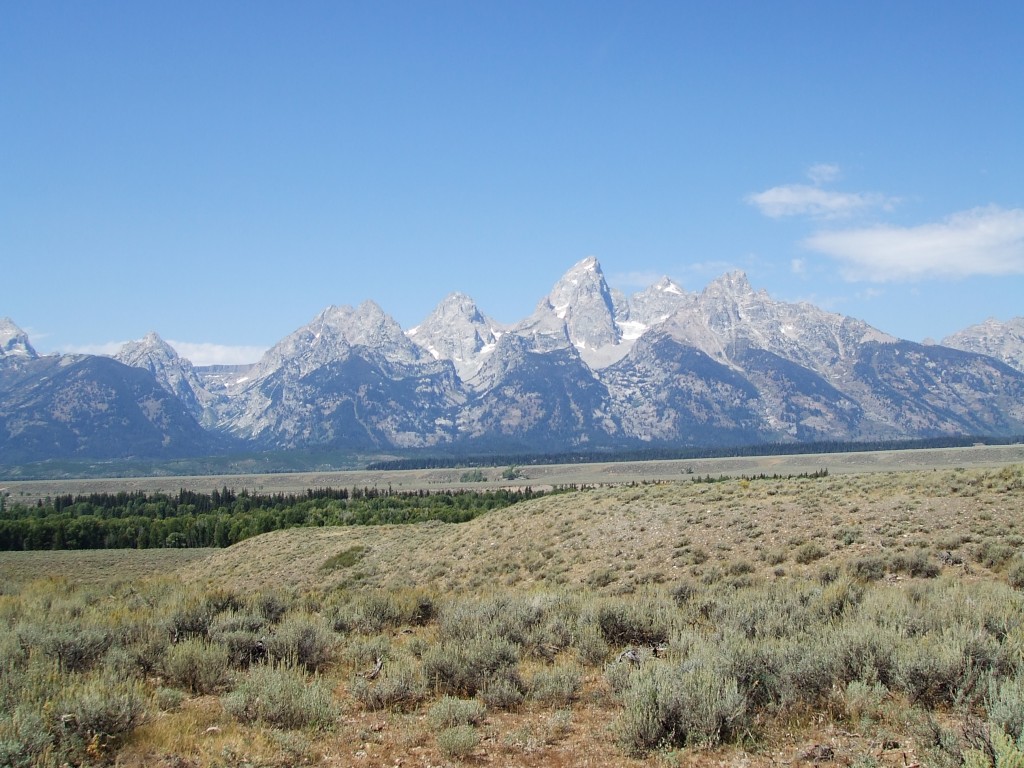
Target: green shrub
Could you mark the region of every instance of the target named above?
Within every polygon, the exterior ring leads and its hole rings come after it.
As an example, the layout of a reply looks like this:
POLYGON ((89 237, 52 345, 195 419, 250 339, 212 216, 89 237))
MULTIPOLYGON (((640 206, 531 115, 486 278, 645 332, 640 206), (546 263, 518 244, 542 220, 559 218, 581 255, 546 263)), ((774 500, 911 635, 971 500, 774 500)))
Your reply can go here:
POLYGON ((902 573, 910 577, 929 578, 936 578, 941 572, 941 568, 938 563, 931 561, 926 551, 918 549, 911 553, 895 553, 890 562, 890 568, 897 573, 902 573))
POLYGON ((522 703, 524 696, 521 683, 517 677, 501 677, 491 680, 483 687, 479 694, 482 701, 488 709, 497 710, 512 710, 516 708, 522 703))
POLYGON ((637 645, 654 645, 667 642, 669 633, 669 624, 666 616, 666 612, 662 606, 643 601, 615 599, 603 601, 598 607, 596 617, 604 639, 612 646, 637 645))
POLYGON ((904 641, 897 628, 878 625, 861 619, 843 625, 832 637, 831 652, 835 659, 835 671, 837 680, 843 685, 858 680, 870 685, 876 683, 892 688, 895 680, 896 657, 904 641))
POLYGON ((486 708, 478 699, 462 699, 448 696, 444 696, 429 708, 427 715, 428 722, 435 730, 462 725, 477 725, 482 722, 486 713, 486 708))
POLYGON ((186 599, 183 604, 179 605, 170 616, 168 631, 173 642, 177 643, 190 638, 206 638, 214 615, 213 607, 204 599, 193 597, 186 599))
POLYGON ((835 579, 827 584, 822 590, 816 605, 818 615, 826 621, 834 621, 849 613, 853 608, 859 604, 864 594, 864 588, 860 583, 848 577, 835 579))
POLYGON ((303 666, 309 671, 319 671, 334 658, 336 643, 334 634, 323 619, 306 614, 291 614, 282 620, 276 627, 274 633, 267 638, 266 643, 268 654, 275 660, 292 662, 303 666))
POLYGON ((580 617, 575 633, 574 646, 579 661, 586 666, 592 666, 602 663, 608 656, 610 649, 595 618, 590 617, 580 617))
POLYGON ((974 552, 974 557, 977 562, 989 568, 996 569, 1001 568, 1015 553, 1015 548, 1010 544, 1002 539, 988 538, 976 546, 974 552))
POLYGON ((1013 738, 1018 739, 1024 738, 1024 676, 1020 676, 1011 679, 990 682, 986 703, 986 707, 989 721, 1001 728, 1013 738))
POLYGON ((1011 587, 1020 590, 1024 590, 1024 559, 1020 558, 1016 558, 1010 566, 1007 572, 1007 581, 1011 587))
POLYGON ((518 658, 515 646, 508 641, 498 637, 485 635, 462 642, 450 641, 438 643, 426 651, 423 656, 423 670, 429 682, 440 692, 455 695, 473 696, 498 681, 507 681, 520 688, 517 669, 518 658))
POLYGON ((207 694, 216 692, 225 686, 228 681, 228 651, 224 645, 194 638, 173 645, 168 648, 163 661, 163 672, 168 682, 173 686, 186 689, 196 694, 207 694))
POLYGON ((911 704, 920 704, 927 707, 957 703, 965 685, 971 685, 972 680, 968 677, 961 648, 947 638, 931 635, 921 638, 916 638, 901 647, 896 658, 896 681, 900 689, 906 693, 911 704))
POLYGON ((809 541, 799 546, 794 554, 794 560, 799 564, 809 564, 824 557, 827 553, 823 546, 817 542, 813 541, 809 541))
POLYGON ((168 712, 177 710, 187 697, 185 693, 179 689, 160 686, 154 691, 154 702, 160 710, 168 712))
POLYGON ((333 629, 337 632, 345 632, 356 631, 366 633, 377 633, 389 628, 424 625, 435 617, 436 607, 432 598, 425 593, 414 590, 400 592, 389 592, 385 591, 361 593, 345 603, 335 607, 331 613, 333 629))
POLYGON ((330 557, 321 565, 320 570, 325 571, 330 571, 343 569, 351 567, 358 563, 362 558, 368 547, 361 545, 353 545, 338 553, 330 557))
POLYGON ((964 768, 990 768, 994 763, 995 768, 1024 768, 1024 739, 1017 740, 1005 733, 997 726, 988 726, 979 737, 973 740, 982 742, 980 746, 965 749, 963 753, 963 762, 964 768))
POLYGON ((52 749, 53 739, 44 718, 36 708, 31 706, 19 706, 10 712, 0 715, 0 765, 12 768, 32 768, 40 764, 44 755, 52 749))
POLYGON ((885 575, 887 568, 887 562, 884 557, 876 555, 868 555, 850 561, 847 565, 847 571, 854 578, 863 582, 870 582, 879 580, 885 575))
POLYGON ((249 604, 252 610, 272 624, 278 624, 290 608, 293 602, 291 597, 280 591, 271 590, 259 592, 250 599, 249 604))
POLYGON ((18 633, 19 643, 26 649, 37 649, 54 661, 66 672, 78 672, 90 669, 101 659, 113 643, 113 636, 107 630, 70 625, 49 627, 38 624, 20 626, 18 633))
POLYGON ((63 753, 73 761, 86 757, 103 758, 113 753, 126 735, 143 722, 146 712, 146 695, 141 681, 120 679, 108 674, 90 676, 70 682, 50 708, 53 719, 50 730, 63 753))
POLYGON ((527 698, 531 701, 551 706, 564 707, 571 703, 578 695, 582 680, 582 671, 576 666, 563 666, 544 667, 535 673, 527 686, 527 698))
POLYGON ((679 582, 670 589, 670 594, 676 605, 681 607, 686 605, 699 593, 699 587, 692 579, 686 579, 679 582))
POLYGON ((618 742, 628 753, 640 757, 659 747, 712 746, 730 739, 742 726, 746 718, 746 703, 735 678, 722 674, 721 670, 709 664, 699 662, 676 666, 653 665, 641 670, 634 678, 624 696, 624 711, 617 725, 618 742))
POLYGON ((795 634, 778 644, 775 653, 780 703, 785 707, 805 703, 819 705, 828 695, 836 678, 837 661, 827 640, 817 633, 795 634))
POLYGON ((223 699, 225 710, 239 721, 287 729, 326 729, 337 719, 338 711, 329 685, 314 675, 311 679, 300 669, 282 664, 260 664, 249 669, 245 678, 237 689, 223 699))
POLYGON ((410 711, 427 698, 428 690, 423 674, 417 667, 403 660, 388 660, 384 665, 379 675, 372 681, 363 676, 354 677, 349 689, 354 698, 369 710, 391 710, 410 711))
POLYGON ((460 725, 441 730, 436 737, 437 746, 443 755, 450 758, 463 758, 469 756, 478 745, 481 738, 474 727, 467 725, 460 725))
POLYGON ((847 684, 842 694, 842 705, 848 719, 855 724, 868 723, 880 720, 883 703, 889 694, 888 688, 879 683, 869 684, 859 680, 854 680, 847 684))

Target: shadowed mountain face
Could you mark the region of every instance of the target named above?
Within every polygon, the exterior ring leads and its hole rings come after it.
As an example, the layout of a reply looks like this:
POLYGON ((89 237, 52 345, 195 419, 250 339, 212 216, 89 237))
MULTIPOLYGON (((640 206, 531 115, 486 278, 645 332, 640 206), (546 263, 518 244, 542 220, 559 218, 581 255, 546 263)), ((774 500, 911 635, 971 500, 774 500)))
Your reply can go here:
POLYGON ((64 357, 40 357, 17 366, 0 366, 0 440, 4 465, 51 459, 115 459, 135 457, 172 458, 209 454, 225 446, 224 440, 202 428, 179 400, 157 383, 153 376, 144 370, 127 366, 108 358, 93 356, 68 356, 64 357))
POLYGON ((329 307, 278 343, 252 366, 216 370, 195 368, 155 334, 125 346, 116 360, 90 356, 39 357, 22 331, 8 319, 0 321, 0 461, 4 465, 48 458, 176 457, 207 453, 229 444, 258 449, 326 448, 354 452, 435 450, 551 452, 660 445, 705 446, 785 441, 891 439, 962 435, 1015 435, 1024 433, 1024 374, 1011 323, 997 328, 991 321, 952 337, 959 348, 904 342, 862 322, 803 303, 790 305, 753 289, 742 272, 726 274, 694 294, 665 278, 629 298, 609 288, 595 258, 574 264, 525 320, 506 328, 492 321, 466 295, 450 294, 422 324, 406 332, 373 301, 355 307, 329 307))

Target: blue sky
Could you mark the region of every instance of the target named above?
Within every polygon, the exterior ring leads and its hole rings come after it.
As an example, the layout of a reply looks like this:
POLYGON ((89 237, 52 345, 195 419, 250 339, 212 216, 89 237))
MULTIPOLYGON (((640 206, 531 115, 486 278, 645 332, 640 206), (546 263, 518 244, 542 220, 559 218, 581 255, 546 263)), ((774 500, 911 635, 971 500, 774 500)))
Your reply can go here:
POLYGON ((198 362, 252 358, 328 306, 374 300, 408 329, 453 290, 473 295, 482 310, 504 323, 523 319, 572 263, 597 256, 611 285, 631 294, 667 274, 691 291, 734 268, 779 300, 808 300, 908 339, 938 338, 983 319, 1024 316, 1024 2, 989 2, 528 2, 40 2, 0 7, 0 312, 22 326, 41 352, 99 349, 156 331, 198 362))

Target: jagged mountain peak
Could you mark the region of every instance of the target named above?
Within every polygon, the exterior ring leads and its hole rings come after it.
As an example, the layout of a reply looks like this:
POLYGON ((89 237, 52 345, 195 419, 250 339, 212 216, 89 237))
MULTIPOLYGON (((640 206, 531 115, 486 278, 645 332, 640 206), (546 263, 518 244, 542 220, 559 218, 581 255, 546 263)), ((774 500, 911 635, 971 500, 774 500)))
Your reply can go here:
POLYGON ((127 365, 134 365, 133 359, 150 356, 155 353, 172 360, 179 359, 177 352, 155 331, 150 331, 142 339, 126 342, 114 357, 127 365))
POLYGON ((678 311, 693 304, 694 295, 685 291, 681 286, 665 276, 643 291, 633 294, 630 300, 630 319, 634 326, 630 328, 623 328, 625 338, 635 338, 648 329, 663 323, 678 311))
POLYGON ((696 347, 718 361, 741 367, 741 359, 750 349, 761 350, 795 362, 808 369, 829 376, 841 376, 836 366, 855 357, 862 345, 869 342, 890 343, 898 340, 859 320, 827 311, 805 302, 791 303, 774 299, 764 290, 754 290, 744 272, 734 271, 714 280, 696 297, 691 311, 677 313, 666 326, 673 337, 696 347))
POLYGON ((602 307, 614 315, 614 307, 610 292, 598 260, 591 255, 573 265, 558 281, 546 299, 554 314, 561 319, 567 319, 570 313, 589 310, 594 307, 602 307))
POLYGON ((155 332, 150 331, 142 339, 125 343, 113 357, 124 365, 145 370, 152 374, 163 389, 177 397, 190 413, 202 424, 210 426, 216 422, 215 410, 218 399, 206 386, 189 360, 180 356, 174 348, 155 332))
POLYGON ((29 341, 28 335, 8 317, 2 317, 0 321, 0 357, 17 357, 31 359, 35 359, 39 356, 29 341))
POLYGON ((459 376, 464 380, 471 378, 479 371, 484 360, 494 349, 497 341, 504 332, 503 326, 482 313, 472 298, 460 292, 453 292, 444 298, 423 322, 407 332, 407 336, 435 359, 447 359, 453 363, 459 376))
MULTIPOLYGON (((615 318, 622 313, 616 305, 597 259, 591 256, 578 262, 558 280, 549 294, 539 302, 533 314, 512 330, 517 334, 535 339, 536 348, 541 351, 564 348, 569 344, 575 347, 588 364, 599 366, 610 362, 608 350, 617 346, 622 338, 621 330, 615 318)), ((622 357, 617 351, 610 358, 622 357)))
POLYGON ((429 356, 406 335, 396 320, 389 315, 374 301, 367 300, 355 307, 348 305, 332 305, 325 308, 308 323, 285 337, 264 354, 263 358, 241 379, 229 385, 229 389, 247 388, 285 366, 289 367, 301 376, 326 365, 347 359, 355 347, 362 347, 367 355, 394 363, 413 364, 426 360, 429 356))
POLYGON ((685 295, 685 290, 667 276, 663 276, 661 279, 651 286, 651 289, 656 292, 678 295, 685 295))
POLYGON ((347 305, 333 305, 324 309, 308 324, 299 329, 288 340, 298 335, 313 345, 319 344, 344 348, 359 346, 382 350, 389 359, 411 362, 421 358, 420 350, 410 341, 397 321, 372 300, 367 300, 354 307, 347 305))
POLYGON ((424 325, 439 322, 454 320, 466 320, 472 322, 483 322, 484 318, 477 305, 471 297, 461 292, 452 292, 442 299, 424 322, 424 323, 408 331, 408 335, 416 335, 424 325))
MULTIPOLYGON (((741 270, 733 270, 722 275, 709 283, 701 294, 708 296, 751 297, 756 294, 745 272, 741 270)), ((763 296, 768 297, 763 290, 757 293, 763 296)))

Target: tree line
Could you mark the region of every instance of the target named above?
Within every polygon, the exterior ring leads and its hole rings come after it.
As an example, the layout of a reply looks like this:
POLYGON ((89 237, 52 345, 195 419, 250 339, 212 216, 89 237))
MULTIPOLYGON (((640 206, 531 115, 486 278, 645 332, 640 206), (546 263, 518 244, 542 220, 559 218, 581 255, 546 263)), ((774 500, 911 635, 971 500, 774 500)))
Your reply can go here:
POLYGON ((0 510, 0 550, 81 549, 184 547, 225 547, 256 535, 286 528, 335 525, 407 524, 427 521, 464 522, 492 509, 503 507, 544 494, 530 489, 498 489, 483 491, 394 491, 389 488, 309 489, 299 494, 237 492, 226 487, 208 494, 182 489, 177 494, 136 492, 100 493, 48 497, 28 505, 10 500, 0 510))
POLYGON ((1024 442, 1024 435, 1006 436, 983 436, 946 435, 919 439, 884 439, 865 441, 824 440, 803 442, 774 442, 742 445, 690 446, 666 445, 651 445, 630 449, 613 449, 584 452, 493 454, 449 454, 409 455, 403 458, 384 460, 368 464, 366 468, 372 470, 394 470, 491 467, 506 465, 569 464, 608 462, 652 461, 770 456, 800 454, 823 454, 966 447, 981 443, 992 445, 1009 445, 1024 442))

